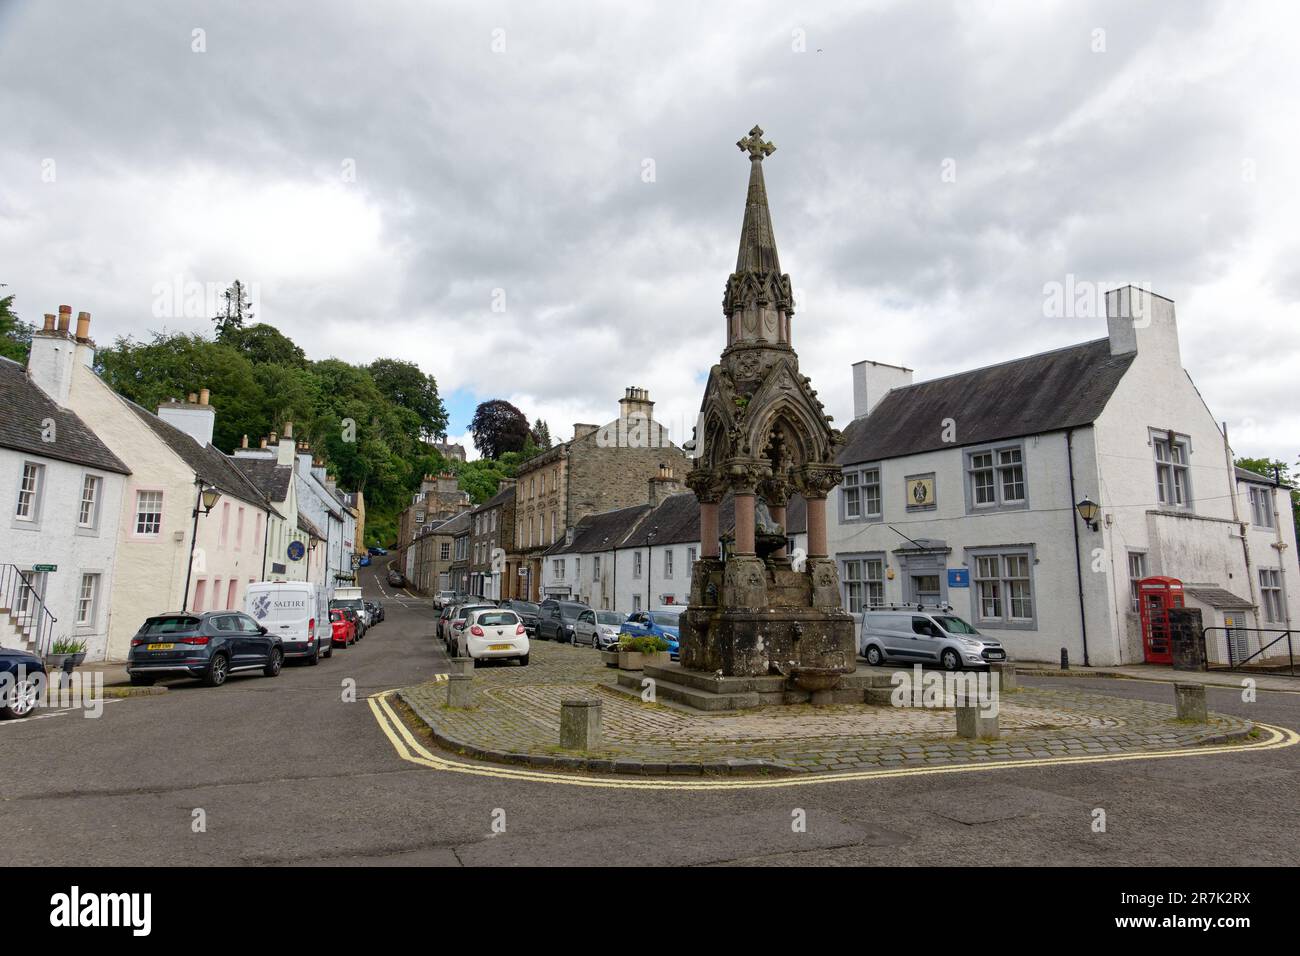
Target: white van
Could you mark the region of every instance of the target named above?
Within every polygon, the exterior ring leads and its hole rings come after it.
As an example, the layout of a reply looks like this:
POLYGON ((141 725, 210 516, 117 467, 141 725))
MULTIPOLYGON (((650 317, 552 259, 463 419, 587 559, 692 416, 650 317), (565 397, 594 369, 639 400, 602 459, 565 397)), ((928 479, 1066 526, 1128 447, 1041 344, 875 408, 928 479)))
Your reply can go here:
POLYGON ((268 633, 282 639, 285 659, 301 658, 313 665, 322 657, 332 657, 331 629, 324 591, 315 584, 308 582, 259 582, 248 585, 245 612, 268 629, 268 633))

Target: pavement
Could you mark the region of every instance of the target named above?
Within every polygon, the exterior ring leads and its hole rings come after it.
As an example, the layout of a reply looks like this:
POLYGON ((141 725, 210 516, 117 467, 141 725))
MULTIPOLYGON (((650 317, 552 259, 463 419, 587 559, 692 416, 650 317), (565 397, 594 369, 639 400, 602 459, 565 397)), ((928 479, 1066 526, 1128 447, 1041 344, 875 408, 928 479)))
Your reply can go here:
MULTIPOLYGON (((418 755, 393 724, 376 720, 377 694, 426 682, 449 665, 432 632, 429 604, 398 593, 363 569, 366 594, 384 599, 389 618, 355 646, 314 667, 290 665, 277 678, 237 675, 220 689, 174 680, 165 694, 111 701, 97 720, 66 710, 0 724, 0 818, 5 822, 0 865, 134 865, 772 865, 1295 865, 1300 862, 1299 746, 1227 751, 1208 748, 1191 755, 1081 763, 1062 756, 1023 766, 989 766, 955 774, 936 767, 905 776, 807 774, 778 780, 721 780, 660 778, 594 786, 579 778, 456 758, 433 749, 434 761, 418 755)), ((1247 703, 1237 689, 1211 687, 1209 705, 1217 712, 1274 726, 1300 728, 1300 695, 1263 691, 1247 703)), ((1021 682, 1035 688, 1098 694, 1128 702, 1168 703, 1169 687, 1134 679, 1030 677, 1021 682)))
POLYGON ((1257 689, 1300 694, 1300 677, 1248 672, 1211 671, 1207 672, 1175 670, 1168 666, 1141 664, 1104 667, 1083 667, 1064 670, 1050 665, 1031 663, 1017 664, 1019 673, 1073 678, 1102 677, 1149 681, 1163 683, 1195 683, 1207 686, 1243 688, 1249 680, 1257 689))
POLYGON ((841 704, 820 709, 805 705, 767 707, 730 714, 706 714, 646 701, 620 691, 614 675, 593 649, 534 640, 528 667, 508 664, 475 668, 476 707, 448 708, 446 683, 424 683, 401 690, 398 696, 431 731, 438 744, 454 752, 515 765, 588 771, 654 774, 784 774, 829 773, 879 767, 931 766, 1159 751, 1247 739, 1252 724, 1230 715, 1212 715, 1208 726, 1178 723, 1170 689, 1165 703, 1117 699, 1074 689, 1027 688, 999 695, 999 739, 979 740, 957 738, 954 709, 841 704), (602 739, 599 747, 581 754, 559 748, 559 719, 562 700, 595 699, 602 702, 602 739))

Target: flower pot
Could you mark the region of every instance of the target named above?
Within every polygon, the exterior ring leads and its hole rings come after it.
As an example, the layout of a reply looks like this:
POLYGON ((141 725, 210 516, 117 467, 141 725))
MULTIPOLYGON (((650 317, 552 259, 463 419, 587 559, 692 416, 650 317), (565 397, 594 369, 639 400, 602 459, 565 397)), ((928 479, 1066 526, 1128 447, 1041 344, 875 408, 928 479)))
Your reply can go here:
POLYGON ((602 650, 600 653, 604 664, 608 667, 619 667, 620 652, 616 649, 613 650, 602 650))
POLYGON ((83 651, 76 654, 71 655, 72 659, 71 664, 75 667, 83 664, 87 655, 87 651, 83 651))
POLYGON ((642 667, 653 666, 659 667, 666 666, 671 662, 671 655, 669 651, 657 651, 650 653, 642 653, 642 667))
POLYGON ((618 651, 618 668, 621 670, 641 670, 643 667, 643 659, 644 655, 641 652, 621 650, 618 651))

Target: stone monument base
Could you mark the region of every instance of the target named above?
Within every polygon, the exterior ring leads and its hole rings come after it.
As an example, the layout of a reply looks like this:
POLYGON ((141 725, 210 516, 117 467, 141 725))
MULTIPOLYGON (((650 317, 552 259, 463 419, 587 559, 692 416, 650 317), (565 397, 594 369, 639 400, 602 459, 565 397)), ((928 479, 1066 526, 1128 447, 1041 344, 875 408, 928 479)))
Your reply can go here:
POLYGON ((653 681, 655 701, 675 704, 710 713, 736 711, 776 705, 813 703, 816 692, 826 695, 818 702, 824 704, 869 704, 889 706, 893 687, 890 670, 867 668, 854 673, 839 675, 838 687, 821 692, 802 689, 781 674, 750 677, 732 677, 683 668, 678 662, 661 666, 647 666, 642 672, 620 672, 617 677, 619 688, 631 696, 639 696, 645 692, 647 679, 653 681))

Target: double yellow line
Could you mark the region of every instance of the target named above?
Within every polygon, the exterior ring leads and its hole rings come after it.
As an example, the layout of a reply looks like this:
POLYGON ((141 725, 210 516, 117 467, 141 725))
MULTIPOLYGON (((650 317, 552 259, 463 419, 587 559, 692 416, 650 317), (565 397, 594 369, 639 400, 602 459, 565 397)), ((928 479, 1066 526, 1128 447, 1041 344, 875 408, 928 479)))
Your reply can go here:
POLYGON ((436 755, 422 745, 391 706, 389 699, 396 691, 390 690, 370 696, 368 702, 378 723, 401 759, 429 769, 502 779, 598 788, 646 790, 736 790, 791 787, 932 775, 1183 757, 1197 757, 1217 754, 1281 749, 1300 743, 1300 735, 1291 729, 1256 723, 1256 727, 1268 734, 1265 739, 1251 742, 1133 753, 1071 756, 1036 759, 812 774, 761 780, 750 778, 682 778, 676 777, 590 776, 463 762, 436 755))

